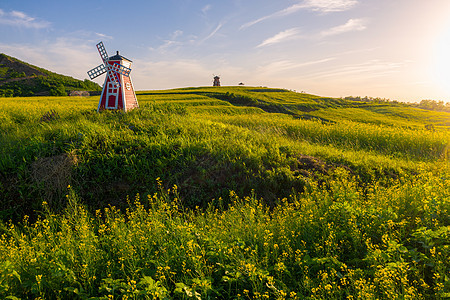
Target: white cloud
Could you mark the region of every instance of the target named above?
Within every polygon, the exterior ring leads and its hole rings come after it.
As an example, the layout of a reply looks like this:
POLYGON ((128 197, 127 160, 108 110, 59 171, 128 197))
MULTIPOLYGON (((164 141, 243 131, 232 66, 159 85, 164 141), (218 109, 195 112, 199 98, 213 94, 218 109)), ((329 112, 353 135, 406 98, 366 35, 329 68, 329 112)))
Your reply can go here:
POLYGON ((324 36, 329 36, 341 34, 348 32, 365 30, 367 28, 366 23, 367 25, 367 21, 363 19, 349 19, 345 24, 334 27, 322 32, 321 35, 324 36))
POLYGON ((328 57, 330 58, 325 58, 323 59, 310 61, 299 63, 293 65, 294 68, 304 67, 314 65, 321 64, 332 61, 336 59, 335 57, 328 57))
POLYGON ((18 11, 12 11, 11 13, 10 11, 10 16, 12 16, 14 18, 21 19, 25 21, 33 21, 34 19, 30 17, 28 17, 25 13, 18 11))
POLYGON ((205 6, 204 6, 201 11, 202 11, 203 14, 205 14, 213 7, 211 6, 213 5, 209 4, 205 6))
POLYGON ((261 66, 257 69, 257 73, 266 75, 268 77, 277 76, 278 78, 280 74, 286 74, 287 71, 289 74, 293 74, 288 70, 303 68, 320 64, 323 64, 337 59, 334 57, 327 58, 302 62, 297 62, 286 60, 275 61, 261 66))
POLYGON ((216 35, 219 30, 223 27, 224 23, 220 22, 222 23, 219 23, 217 27, 206 37, 203 39, 202 39, 200 43, 202 43, 216 35))
POLYGON ((344 11, 348 10, 352 8, 358 4, 358 0, 306 0, 302 3, 303 8, 309 9, 314 11, 323 13, 336 12, 344 11))
MULTIPOLYGON (((50 71, 69 76, 82 80, 88 78, 87 71, 95 67, 101 63, 101 59, 99 56, 94 42, 81 38, 77 39, 73 37, 68 38, 61 38, 51 41, 43 41, 38 44, 4 44, 0 43, 0 49, 6 54, 36 66, 41 67, 50 71)), ((100 78, 96 82, 101 83, 104 78, 100 78)))
POLYGON ((0 24, 17 27, 23 27, 27 28, 40 29, 49 27, 51 24, 50 22, 43 20, 38 20, 34 18, 29 16, 25 12, 16 11, 6 12, 0 9, 0 24))
POLYGON ((159 46, 155 48, 152 47, 148 50, 157 51, 163 54, 172 51, 176 51, 179 47, 184 45, 185 43, 184 42, 179 40, 179 38, 183 36, 184 32, 181 30, 176 30, 172 33, 171 33, 168 39, 163 39, 162 41, 163 43, 159 46))
POLYGON ((164 43, 160 46, 157 48, 160 53, 167 53, 169 50, 170 48, 171 50, 176 49, 174 48, 182 45, 182 42, 177 41, 173 40, 164 40, 164 43))
POLYGON ((294 13, 303 8, 304 8, 304 4, 296 4, 287 8, 274 13, 260 18, 256 20, 243 24, 240 29, 244 29, 252 26, 263 21, 274 18, 286 16, 294 13))
POLYGON ((336 68, 321 72, 309 74, 307 79, 313 79, 318 80, 328 78, 335 80, 342 78, 349 80, 363 79, 386 76, 387 75, 400 72, 402 68, 406 66, 409 63, 407 61, 399 62, 391 62, 374 59, 359 64, 343 65, 336 68))
POLYGON ((175 40, 174 39, 178 38, 178 37, 183 35, 183 31, 181 30, 177 30, 173 32, 171 38, 171 39, 175 40))
POLYGON ((348 10, 355 6, 358 2, 358 0, 305 0, 305 1, 290 6, 284 9, 260 18, 256 20, 243 24, 239 29, 244 29, 252 26, 256 24, 272 18, 277 18, 289 15, 303 9, 308 9, 316 12, 323 13, 336 12, 348 10))
POLYGON ((98 32, 94 33, 96 36, 102 39, 108 40, 112 40, 113 38, 114 37, 101 33, 96 33, 98 32))
POLYGON ((283 42, 294 39, 299 37, 300 32, 299 28, 292 28, 281 32, 272 37, 269 38, 265 40, 259 45, 256 47, 261 47, 274 44, 283 42))

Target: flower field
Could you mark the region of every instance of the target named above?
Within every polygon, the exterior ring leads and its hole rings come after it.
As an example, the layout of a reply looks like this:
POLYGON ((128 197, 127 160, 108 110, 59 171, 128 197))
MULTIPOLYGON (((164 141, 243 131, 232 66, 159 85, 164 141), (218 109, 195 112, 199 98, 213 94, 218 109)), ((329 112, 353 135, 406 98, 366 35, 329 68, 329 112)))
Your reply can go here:
POLYGON ((224 87, 219 89, 201 88, 140 92, 138 98, 141 108, 125 114, 109 112, 95 113, 97 97, 0 98, 0 297, 7 299, 445 299, 450 297, 450 241, 449 113, 428 111, 393 103, 368 103, 325 98, 275 89, 224 87))

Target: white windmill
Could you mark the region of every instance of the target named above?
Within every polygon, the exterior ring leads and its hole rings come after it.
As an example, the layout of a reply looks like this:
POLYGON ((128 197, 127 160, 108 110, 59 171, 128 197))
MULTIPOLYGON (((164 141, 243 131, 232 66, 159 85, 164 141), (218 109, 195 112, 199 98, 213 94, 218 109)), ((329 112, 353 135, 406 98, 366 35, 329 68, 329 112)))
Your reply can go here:
POLYGON ((115 56, 109 57, 102 42, 101 42, 96 45, 103 62, 102 64, 87 72, 91 80, 107 72, 97 111, 100 111, 105 109, 126 111, 138 107, 138 104, 131 79, 129 75, 131 71, 131 63, 132 61, 120 55, 118 51, 115 56))

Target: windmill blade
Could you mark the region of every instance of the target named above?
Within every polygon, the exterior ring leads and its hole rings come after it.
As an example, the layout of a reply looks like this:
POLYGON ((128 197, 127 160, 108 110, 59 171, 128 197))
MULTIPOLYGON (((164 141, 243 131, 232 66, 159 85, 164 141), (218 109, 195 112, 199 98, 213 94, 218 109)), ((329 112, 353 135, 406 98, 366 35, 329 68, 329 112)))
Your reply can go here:
POLYGON ((119 77, 117 73, 109 67, 108 68, 108 73, 107 75, 110 81, 110 82, 114 83, 114 84, 116 88, 121 86, 119 77))
POLYGON ((120 64, 116 63, 110 65, 111 69, 115 72, 128 77, 130 72, 131 72, 131 69, 120 64))
POLYGON ((106 60, 107 62, 109 57, 104 46, 102 42, 101 42, 96 45, 102 59, 105 64, 106 62, 106 60))
POLYGON ((102 64, 94 68, 87 72, 91 80, 107 72, 107 70, 104 64, 102 64))

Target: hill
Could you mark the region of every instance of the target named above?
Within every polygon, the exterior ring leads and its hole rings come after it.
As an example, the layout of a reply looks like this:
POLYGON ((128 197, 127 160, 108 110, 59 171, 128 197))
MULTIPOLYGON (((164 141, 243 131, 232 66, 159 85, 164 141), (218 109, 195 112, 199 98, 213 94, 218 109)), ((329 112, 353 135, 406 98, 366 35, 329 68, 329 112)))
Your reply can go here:
POLYGON ((81 81, 68 76, 60 75, 38 67, 31 65, 12 57, 0 53, 0 96, 6 97, 29 96, 42 96, 44 95, 63 96, 67 95, 69 91, 74 90, 100 91, 101 87, 97 84, 88 80, 81 81))
POLYGON ((40 98, 18 98, 11 102, 3 97, 0 116, 2 137, 1 144, 0 176, 4 177, 2 214, 6 217, 16 214, 31 213, 30 199, 60 198, 68 183, 78 182, 80 196, 93 206, 100 207, 112 203, 120 206, 127 195, 139 193, 152 193, 156 191, 155 178, 159 177, 168 188, 174 184, 180 187, 180 195, 188 206, 207 206, 211 199, 226 198, 230 189, 242 196, 247 195, 253 190, 271 204, 295 192, 302 192, 307 181, 327 174, 338 167, 343 167, 359 178, 360 183, 396 178, 401 174, 415 174, 418 163, 432 166, 448 157, 450 114, 446 112, 427 111, 399 103, 374 103, 322 97, 279 89, 244 87, 204 87, 157 91, 142 91, 137 93, 141 109, 123 115, 109 112, 99 114, 95 112, 97 96, 80 100, 69 98, 52 98, 47 102, 40 98), (65 176, 54 174, 45 180, 51 164, 65 164, 65 176), (57 184, 50 182, 55 177, 61 179, 70 176, 57 184))
POLYGON ((385 99, 355 98, 333 98, 293 92, 283 89, 260 88, 250 87, 229 87, 222 89, 216 89, 208 87, 201 88, 186 88, 157 92, 140 92, 144 99, 147 95, 156 98, 160 95, 173 95, 173 97, 184 97, 184 95, 197 95, 228 102, 234 106, 259 108, 266 112, 290 115, 296 119, 315 120, 325 123, 335 123, 343 120, 391 126, 399 126, 420 128, 426 126, 430 128, 435 126, 446 128, 450 126, 449 112, 444 110, 424 109, 415 103, 391 102, 385 99))
POLYGON ((441 299, 449 297, 450 175, 449 169, 450 139, 449 113, 425 110, 398 103, 329 98, 277 89, 253 87, 201 87, 136 93, 141 107, 129 112, 96 112, 98 97, 54 97, 0 98, 0 296, 4 298, 83 299, 131 298, 170 299, 441 299))

